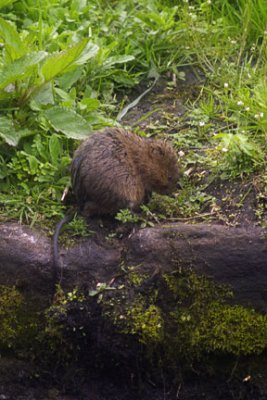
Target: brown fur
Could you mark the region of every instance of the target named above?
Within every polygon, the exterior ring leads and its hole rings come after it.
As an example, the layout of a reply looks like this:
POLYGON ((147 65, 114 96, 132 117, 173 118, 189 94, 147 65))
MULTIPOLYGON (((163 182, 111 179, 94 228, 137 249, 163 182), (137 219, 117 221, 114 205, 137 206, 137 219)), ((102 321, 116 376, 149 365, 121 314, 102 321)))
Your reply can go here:
POLYGON ((76 197, 80 213, 86 217, 97 214, 113 214, 124 208, 137 209, 153 191, 163 194, 169 194, 174 190, 179 177, 179 171, 176 154, 173 148, 165 141, 143 138, 129 131, 118 128, 108 128, 93 134, 81 144, 75 152, 71 168, 73 190, 76 197))

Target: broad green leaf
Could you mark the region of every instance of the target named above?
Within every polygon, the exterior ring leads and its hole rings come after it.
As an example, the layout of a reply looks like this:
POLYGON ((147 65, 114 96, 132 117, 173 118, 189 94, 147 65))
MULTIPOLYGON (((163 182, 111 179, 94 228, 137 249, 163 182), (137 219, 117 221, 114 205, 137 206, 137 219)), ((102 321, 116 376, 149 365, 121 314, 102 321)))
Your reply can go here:
POLYGON ((75 139, 82 139, 88 136, 92 131, 91 127, 83 117, 72 110, 59 107, 54 107, 44 112, 44 115, 55 130, 64 133, 68 137, 75 139))
POLYGON ((4 20, 4 19, 0 17, 0 36, 4 41, 6 50, 9 56, 11 61, 12 61, 24 55, 25 53, 25 49, 23 43, 20 38, 18 33, 14 27, 9 23, 4 20))
POLYGON ((88 39, 85 39, 80 42, 60 52, 53 53, 49 56, 47 58, 44 62, 42 66, 41 71, 45 80, 46 81, 50 81, 55 77, 61 75, 66 72, 68 68, 74 64, 79 58, 81 54, 87 45, 88 39))
POLYGON ((37 134, 35 137, 35 144, 38 154, 38 158, 42 157, 41 158, 43 162, 44 161, 46 162, 49 158, 49 153, 47 149, 47 148, 42 141, 42 138, 40 134, 37 134))
POLYGON ((9 64, 4 66, 0 72, 0 89, 5 88, 9 83, 13 83, 17 80, 22 80, 31 73, 32 67, 38 64, 41 60, 45 58, 46 53, 42 51, 38 52, 34 52, 26 55, 20 58, 9 64))
POLYGON ((26 158, 29 164, 30 174, 35 175, 38 170, 39 162, 37 158, 33 155, 27 153, 23 151, 21 151, 21 155, 22 153, 26 158))
POLYGON ((51 83, 53 82, 47 82, 46 84, 41 86, 37 92, 32 96, 31 95, 32 102, 35 102, 35 105, 36 109, 39 109, 38 105, 54 104, 53 84, 51 83))
POLYGON ((64 101, 68 101, 72 100, 72 99, 69 93, 66 92, 66 91, 59 88, 55 87, 55 89, 54 89, 56 94, 60 97, 60 99, 64 101))
POLYGON ((58 85, 61 89, 66 90, 70 88, 81 76, 83 72, 83 67, 81 66, 76 66, 78 67, 74 69, 57 78, 56 81, 58 85))
POLYGON ((50 138, 49 143, 49 150, 53 166, 54 165, 56 165, 60 163, 60 156, 62 148, 58 138, 56 135, 52 135, 50 138))
POLYGON ((89 59, 94 57, 97 54, 99 50, 99 46, 90 42, 88 42, 85 47, 78 59, 75 61, 75 65, 82 65, 86 63, 89 59))
POLYGON ((98 99, 90 98, 86 98, 82 99, 79 105, 80 109, 86 109, 88 111, 93 111, 98 109, 100 105, 100 103, 98 99))
POLYGON ((29 136, 33 134, 30 130, 26 129, 23 129, 17 130, 14 128, 13 121, 11 118, 6 117, 2 116, 4 117, 0 117, 0 137, 4 139, 5 142, 11 146, 15 146, 14 147, 18 145, 20 139, 24 137, 29 136))
POLYGON ((131 55, 124 55, 122 56, 117 56, 111 57, 106 60, 103 65, 104 68, 108 68, 116 64, 119 64, 126 63, 135 59, 135 57, 131 55))

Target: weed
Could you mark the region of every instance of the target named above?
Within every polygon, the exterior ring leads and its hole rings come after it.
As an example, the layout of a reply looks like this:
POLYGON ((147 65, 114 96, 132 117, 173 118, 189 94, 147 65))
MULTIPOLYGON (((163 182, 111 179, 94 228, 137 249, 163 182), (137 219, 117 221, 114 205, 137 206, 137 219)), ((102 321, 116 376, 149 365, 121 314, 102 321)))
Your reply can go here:
POLYGON ((256 169, 263 161, 263 154, 261 150, 257 144, 250 141, 248 137, 243 134, 233 134, 229 133, 227 134, 219 134, 214 137, 215 139, 219 139, 220 143, 217 147, 218 152, 221 152, 221 156, 218 155, 218 162, 217 166, 220 171, 227 177, 227 173, 231 176, 239 176, 240 174, 249 173, 256 169))

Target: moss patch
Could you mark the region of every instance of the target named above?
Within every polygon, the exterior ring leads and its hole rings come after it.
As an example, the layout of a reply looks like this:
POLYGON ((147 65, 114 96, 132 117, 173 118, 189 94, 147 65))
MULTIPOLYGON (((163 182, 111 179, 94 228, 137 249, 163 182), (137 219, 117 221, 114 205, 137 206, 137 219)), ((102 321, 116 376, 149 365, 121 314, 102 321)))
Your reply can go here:
POLYGON ((19 314, 23 302, 23 298, 19 292, 13 287, 0 286, 0 327, 1 325, 0 334, 0 344, 1 348, 9 348, 13 346, 18 336, 19 332, 19 314))
POLYGON ((130 287, 118 292, 116 296, 112 298, 112 307, 108 300, 103 309, 109 310, 106 315, 114 321, 121 333, 136 336, 138 341, 144 345, 150 355, 152 349, 160 354, 160 358, 172 365, 179 363, 181 359, 189 361, 200 359, 208 354, 218 354, 234 356, 258 355, 267 348, 267 316, 238 305, 230 305, 229 300, 233 297, 233 293, 226 286, 218 285, 208 279, 192 272, 188 273, 178 272, 174 274, 167 274, 158 278, 157 284, 151 286, 143 293, 140 287, 135 287, 136 291, 133 295, 133 281, 129 282, 130 287))
POLYGON ((219 285, 208 279, 190 272, 175 271, 171 273, 149 278, 147 274, 138 274, 130 269, 124 284, 118 283, 118 287, 107 287, 98 291, 80 292, 76 289, 66 295, 62 290, 58 290, 56 302, 47 310, 36 312, 29 312, 30 308, 25 302, 22 295, 14 288, 0 287, 0 350, 10 349, 27 357, 33 357, 48 366, 52 363, 63 367, 71 363, 83 360, 87 352, 91 353, 91 357, 99 357, 95 344, 99 338, 97 334, 101 326, 101 343, 111 350, 110 343, 125 349, 133 345, 140 351, 139 357, 145 355, 156 363, 164 364, 174 371, 182 362, 188 365, 195 361, 204 359, 208 356, 228 356, 236 358, 247 356, 257 356, 267 349, 267 316, 245 307, 229 304, 229 300, 233 301, 233 293, 226 287, 219 285))
POLYGON ((162 341, 163 331, 163 319, 161 314, 161 310, 154 304, 147 306, 143 298, 139 296, 133 305, 127 309, 126 317, 127 325, 130 330, 129 334, 135 334, 139 336, 140 342, 145 343, 158 343, 162 341))
POLYGON ((27 357, 31 351, 31 347, 38 329, 40 314, 33 310, 33 306, 27 302, 22 294, 14 287, 4 286, 0 286, 0 353, 3 354, 10 351, 27 357))
POLYGON ((267 316, 257 313, 252 309, 245 308, 237 305, 230 305, 226 302, 234 295, 228 289, 194 273, 190 273, 182 278, 170 276, 164 276, 171 293, 172 301, 176 303, 167 315, 167 335, 171 346, 181 350, 187 356, 194 356, 199 357, 204 354, 214 352, 227 353, 236 356, 254 354, 258 354, 267 348, 267 316), (175 332, 175 334, 170 335, 168 331, 175 332))

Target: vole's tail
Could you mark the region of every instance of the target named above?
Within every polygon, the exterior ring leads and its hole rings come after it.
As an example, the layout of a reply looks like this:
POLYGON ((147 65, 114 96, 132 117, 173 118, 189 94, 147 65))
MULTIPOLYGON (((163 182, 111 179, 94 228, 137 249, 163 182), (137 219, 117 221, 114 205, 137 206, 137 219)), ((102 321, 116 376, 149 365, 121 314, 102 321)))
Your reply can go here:
POLYGON ((64 216, 58 223, 56 226, 55 232, 53 236, 53 275, 54 283, 55 287, 59 282, 60 284, 61 278, 62 266, 60 260, 59 252, 58 239, 61 232, 62 228, 65 224, 70 222, 74 217, 75 213, 76 212, 72 211, 64 216))

